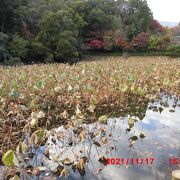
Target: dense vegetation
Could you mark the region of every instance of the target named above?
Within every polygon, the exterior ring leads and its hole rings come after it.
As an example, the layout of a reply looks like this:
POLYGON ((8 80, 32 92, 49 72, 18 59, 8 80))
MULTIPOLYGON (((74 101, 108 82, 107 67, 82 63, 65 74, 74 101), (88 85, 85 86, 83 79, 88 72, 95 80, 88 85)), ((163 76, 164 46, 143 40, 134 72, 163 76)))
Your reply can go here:
POLYGON ((166 50, 171 40, 171 34, 168 28, 164 28, 154 19, 151 11, 148 6, 146 0, 116 0, 46 0, 14 0, 13 2, 10 0, 1 0, 0 13, 0 64, 13 64, 39 62, 67 61, 67 59, 77 58, 81 58, 86 50, 105 51, 119 51, 117 52, 132 51, 136 52, 143 51, 161 51, 166 50))
MULTIPOLYGON (((99 127, 98 132, 102 130, 102 124, 106 123, 108 117, 120 117, 130 115, 131 117, 136 116, 142 120, 145 115, 147 106, 149 101, 155 101, 162 93, 173 95, 175 99, 173 107, 179 106, 180 84, 180 60, 166 57, 139 57, 124 58, 112 57, 92 58, 88 61, 82 62, 72 66, 66 64, 36 65, 21 66, 19 67, 0 67, 1 80, 0 85, 0 153, 0 158, 2 155, 2 161, 6 166, 10 167, 5 173, 5 175, 13 176, 23 170, 31 174, 38 175, 40 171, 43 171, 44 167, 39 169, 27 167, 25 161, 36 156, 32 152, 32 148, 37 148, 41 145, 46 144, 48 135, 46 131, 52 129, 51 134, 55 134, 53 128, 63 124, 65 129, 73 128, 75 132, 79 132, 74 135, 76 141, 69 144, 85 142, 88 128, 83 124, 95 122, 99 120, 99 127), (27 142, 23 141, 26 137, 30 137, 27 142), (18 167, 13 172, 11 167, 18 167)), ((67 176, 66 164, 74 164, 65 155, 65 160, 52 160, 61 162, 58 176, 67 176)), ((168 106, 167 102, 164 98, 161 102, 163 108, 151 107, 156 111, 162 112, 164 107, 168 106)), ((97 146, 102 146, 99 144, 107 144, 108 139, 103 139, 93 143, 97 146)), ((85 165, 80 166, 74 162, 78 171, 83 175, 85 165)), ((135 120, 130 118, 129 121, 130 128, 132 128, 135 120)), ((84 164, 80 155, 79 163, 84 164)), ((68 144, 67 136, 65 138, 68 144)))
POLYGON ((171 29, 173 36, 180 36, 180 23, 176 26, 171 28, 171 29))
POLYGON ((146 57, 128 59, 107 57, 105 61, 95 57, 96 62, 82 62, 74 66, 64 65, 36 65, 10 68, 0 68, 1 79, 0 86, 0 117, 1 121, 0 130, 1 149, 12 146, 21 137, 24 126, 34 128, 34 123, 41 127, 57 124, 65 123, 67 119, 74 115, 77 108, 82 112, 84 120, 95 121, 102 115, 107 115, 113 112, 119 113, 125 110, 132 115, 138 115, 139 118, 143 118, 141 114, 135 114, 138 108, 150 100, 154 100, 163 92, 174 94, 178 97, 180 93, 179 88, 180 78, 179 61, 176 59, 146 57), (43 111, 46 117, 39 121, 34 119, 31 113, 37 113, 43 111), (131 106, 136 109, 132 111, 128 108, 131 106))

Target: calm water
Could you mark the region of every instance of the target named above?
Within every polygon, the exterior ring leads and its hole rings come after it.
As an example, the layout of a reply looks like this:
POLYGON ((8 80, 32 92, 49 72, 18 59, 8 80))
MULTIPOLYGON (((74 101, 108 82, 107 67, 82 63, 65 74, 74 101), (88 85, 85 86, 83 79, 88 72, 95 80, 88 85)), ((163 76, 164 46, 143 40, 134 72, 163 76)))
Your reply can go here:
MULTIPOLYGON (((82 126, 89 132, 98 132, 103 129, 103 134, 97 135, 93 141, 88 136, 84 143, 76 143, 70 147, 65 147, 67 142, 58 141, 57 139, 56 143, 52 143, 52 138, 49 133, 48 145, 51 159, 59 154, 66 149, 66 152, 62 154, 60 158, 63 159, 67 157, 70 159, 74 159, 78 156, 87 157, 90 159, 86 165, 84 177, 77 172, 73 172, 71 166, 65 167, 68 169, 69 175, 66 179, 71 180, 79 180, 77 179, 92 180, 145 180, 170 180, 172 171, 176 169, 180 169, 180 164, 173 165, 170 164, 169 159, 175 158, 180 159, 180 106, 173 106, 175 102, 169 98, 167 100, 169 107, 167 107, 161 106, 159 102, 153 103, 149 103, 145 117, 141 120, 134 116, 135 121, 133 126, 130 130, 128 122, 129 116, 125 117, 110 119, 108 120, 107 125, 100 125, 98 122, 93 124, 82 126), (138 164, 130 162, 123 165, 109 165, 105 166, 97 160, 103 157, 124 159, 125 163, 129 159, 139 159, 141 163, 138 164), (93 142, 100 142, 100 140, 103 136, 107 137, 108 143, 100 146, 93 142), (145 161, 146 158, 153 158, 155 162, 146 164, 145 161), (139 138, 135 141, 129 141, 130 138, 135 136, 139 138), (164 107, 161 113, 156 111, 160 107, 164 107), (142 131, 145 137, 140 139, 139 135, 142 131), (143 158, 144 162, 142 162, 143 158)), ((32 153, 38 154, 27 164, 35 167, 44 166, 48 169, 38 177, 28 175, 25 173, 21 173, 21 179, 34 179, 32 180, 41 179, 60 179, 49 171, 54 169, 59 165, 51 160, 47 159, 43 154, 47 147, 42 147, 32 153)), ((70 130, 66 131, 60 127, 55 130, 58 134, 63 130, 67 136, 74 136, 70 130)))

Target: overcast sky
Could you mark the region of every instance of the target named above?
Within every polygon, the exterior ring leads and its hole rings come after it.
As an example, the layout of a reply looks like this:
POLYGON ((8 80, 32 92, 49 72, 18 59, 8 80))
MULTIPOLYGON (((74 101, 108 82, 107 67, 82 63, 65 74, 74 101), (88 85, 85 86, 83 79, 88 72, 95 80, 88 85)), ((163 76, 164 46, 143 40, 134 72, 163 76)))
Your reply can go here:
POLYGON ((165 21, 176 22, 180 22, 180 0, 147 0, 148 3, 150 8, 151 8, 152 12, 153 12, 154 18, 160 21, 165 21))

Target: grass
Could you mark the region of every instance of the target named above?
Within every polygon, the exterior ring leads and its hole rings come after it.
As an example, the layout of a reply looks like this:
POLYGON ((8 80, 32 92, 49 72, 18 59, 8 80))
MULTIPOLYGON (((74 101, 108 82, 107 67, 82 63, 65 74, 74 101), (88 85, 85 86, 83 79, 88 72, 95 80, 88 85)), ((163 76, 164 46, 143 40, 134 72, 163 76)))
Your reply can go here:
POLYGON ((94 57, 72 66, 61 64, 38 65, 34 65, 15 67, 0 67, 0 128, 0 142, 2 150, 16 147, 17 143, 24 138, 25 132, 29 131, 33 132, 39 128, 51 128, 59 124, 64 124, 68 119, 75 118, 79 118, 90 122, 95 121, 102 115, 110 116, 113 112, 120 111, 118 112, 128 111, 130 106, 134 107, 135 109, 146 105, 148 101, 158 98, 161 93, 166 93, 174 95, 179 99, 180 91, 180 60, 176 58, 160 57, 131 57, 127 58, 119 57, 109 57, 94 57), (40 111, 41 117, 33 119, 40 111))

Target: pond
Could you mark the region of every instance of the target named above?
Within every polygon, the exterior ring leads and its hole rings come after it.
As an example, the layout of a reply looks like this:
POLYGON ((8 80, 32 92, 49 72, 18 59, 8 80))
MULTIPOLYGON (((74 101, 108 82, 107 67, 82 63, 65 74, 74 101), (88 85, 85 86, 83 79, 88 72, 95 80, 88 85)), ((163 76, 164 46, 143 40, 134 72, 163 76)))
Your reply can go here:
MULTIPOLYGON (((34 180, 38 179, 42 179, 46 180, 51 179, 62 179, 67 175, 66 179, 71 180, 81 179, 86 180, 94 180, 98 179, 107 180, 111 179, 116 180, 167 180, 171 179, 171 172, 180 168, 180 102, 176 99, 164 96, 161 100, 153 103, 149 103, 144 117, 141 121, 138 117, 128 115, 125 117, 113 118, 109 118, 105 124, 101 124, 97 122, 90 124, 82 124, 77 127, 76 124, 70 124, 66 126, 61 126, 52 130, 47 132, 48 136, 45 144, 40 147, 32 146, 30 151, 24 156, 28 156, 24 162, 22 159, 21 166, 25 168, 18 175, 23 179, 30 179, 34 180)), ((1 177, 7 170, 4 166, 1 169, 1 177)), ((28 135, 24 142, 29 141, 28 135)), ((18 158, 22 157, 20 154, 18 158)))

